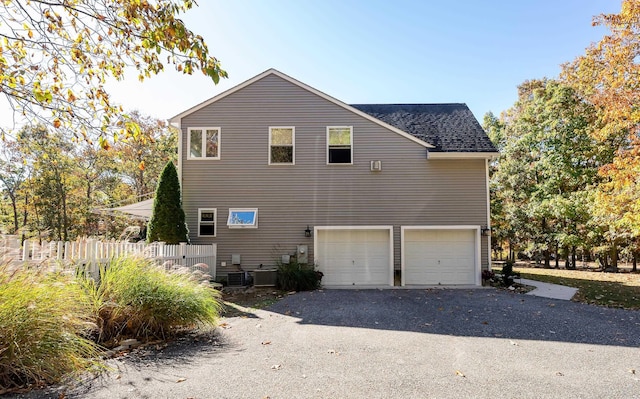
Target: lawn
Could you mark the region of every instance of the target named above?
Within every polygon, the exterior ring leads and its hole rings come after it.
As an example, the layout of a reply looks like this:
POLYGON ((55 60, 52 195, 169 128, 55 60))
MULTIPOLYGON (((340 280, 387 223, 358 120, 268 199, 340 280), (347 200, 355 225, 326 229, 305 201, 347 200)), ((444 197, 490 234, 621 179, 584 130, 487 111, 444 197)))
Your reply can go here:
POLYGON ((592 269, 572 270, 535 268, 517 263, 513 270, 520 273, 523 278, 575 287, 579 289, 574 298, 575 301, 593 304, 630 309, 640 309, 640 274, 627 272, 617 273, 606 273, 592 269))

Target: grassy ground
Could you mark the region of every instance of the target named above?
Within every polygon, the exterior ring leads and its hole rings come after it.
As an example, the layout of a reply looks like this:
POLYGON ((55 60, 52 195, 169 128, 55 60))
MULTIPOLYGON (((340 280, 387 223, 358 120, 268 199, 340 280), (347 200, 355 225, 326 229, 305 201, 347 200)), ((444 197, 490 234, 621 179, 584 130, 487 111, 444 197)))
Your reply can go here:
POLYGON ((546 269, 538 267, 533 267, 527 264, 518 263, 514 269, 524 278, 574 287, 579 289, 573 300, 593 304, 631 309, 640 309, 640 273, 630 273, 627 269, 620 273, 605 273, 592 268, 586 268, 575 270, 553 269, 546 269))

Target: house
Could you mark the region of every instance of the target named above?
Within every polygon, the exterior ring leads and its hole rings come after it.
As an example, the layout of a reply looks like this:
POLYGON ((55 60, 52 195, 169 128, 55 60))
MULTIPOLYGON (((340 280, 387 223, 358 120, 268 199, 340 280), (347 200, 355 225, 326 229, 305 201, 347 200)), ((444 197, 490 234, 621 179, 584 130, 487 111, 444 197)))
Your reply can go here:
POLYGON ((498 153, 466 104, 348 105, 278 71, 271 69, 172 118, 170 122, 179 128, 179 168, 184 206, 192 244, 218 243, 218 278, 233 272, 271 268, 279 261, 295 255, 299 262, 313 264, 324 273, 323 285, 379 287, 398 285, 480 285, 482 271, 490 266, 488 161, 498 153))

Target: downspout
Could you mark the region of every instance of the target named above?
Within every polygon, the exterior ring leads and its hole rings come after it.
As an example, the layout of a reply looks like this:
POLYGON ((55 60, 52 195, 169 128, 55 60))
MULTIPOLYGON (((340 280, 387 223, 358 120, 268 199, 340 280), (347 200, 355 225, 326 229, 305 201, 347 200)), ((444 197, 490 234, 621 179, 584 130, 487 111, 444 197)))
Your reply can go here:
MULTIPOLYGON (((490 158, 485 160, 486 184, 486 194, 487 202, 486 206, 487 212, 487 227, 491 233, 491 225, 490 202, 490 194, 489 171, 489 163, 491 160, 490 158)), ((487 237, 488 270, 491 270, 491 239, 492 237, 490 233, 487 237)))

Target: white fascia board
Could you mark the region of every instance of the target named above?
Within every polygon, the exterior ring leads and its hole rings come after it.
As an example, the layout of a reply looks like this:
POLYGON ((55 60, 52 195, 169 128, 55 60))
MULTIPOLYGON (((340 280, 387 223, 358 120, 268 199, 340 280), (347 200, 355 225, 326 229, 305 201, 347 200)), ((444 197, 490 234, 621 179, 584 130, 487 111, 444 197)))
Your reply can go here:
POLYGON ((169 120, 173 126, 180 127, 181 123, 181 119, 223 98, 240 90, 269 75, 275 75, 314 94, 347 110, 379 125, 410 140, 427 148, 435 148, 434 146, 380 120, 320 91, 297 80, 272 68, 238 85, 191 108, 173 117, 169 120))
POLYGON ((499 156, 499 152, 431 152, 431 150, 428 154, 428 159, 494 159, 499 156))

